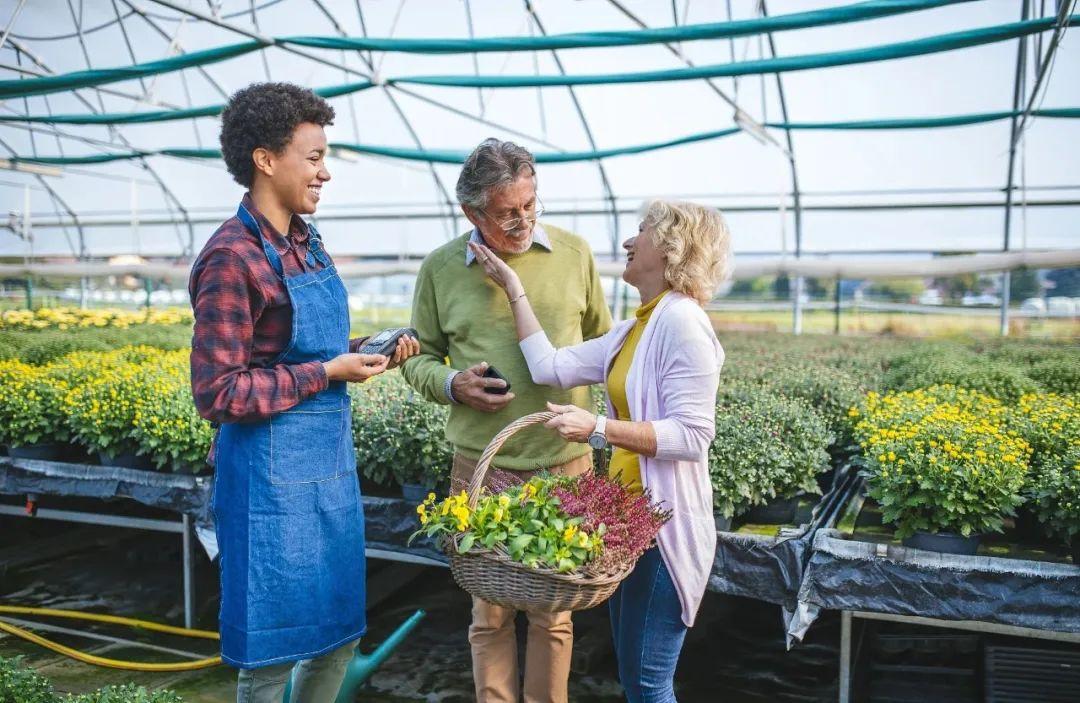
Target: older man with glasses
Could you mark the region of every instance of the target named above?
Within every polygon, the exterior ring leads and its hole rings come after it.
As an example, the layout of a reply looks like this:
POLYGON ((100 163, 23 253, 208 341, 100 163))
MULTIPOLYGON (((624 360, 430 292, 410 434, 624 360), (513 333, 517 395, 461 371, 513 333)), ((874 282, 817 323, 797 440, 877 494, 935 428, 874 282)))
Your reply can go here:
MULTIPOLYGON (((481 243, 515 270, 527 288, 534 311, 558 348, 603 335, 612 326, 591 248, 581 237, 537 220, 544 210, 536 193, 537 181, 534 158, 526 149, 509 142, 488 138, 466 159, 455 189, 462 211, 475 228, 431 253, 422 264, 416 284, 412 324, 419 334, 421 353, 402 366, 404 377, 429 400, 453 405, 445 432, 455 451, 451 482, 455 493, 467 487, 479 457, 489 440, 509 422, 529 413, 546 410, 546 402, 591 408, 588 389, 561 390, 534 384, 517 342, 512 313, 505 294, 484 275, 467 243, 481 243), (484 376, 492 365, 510 383, 484 376)), ((520 693, 514 611, 474 598, 470 631, 476 696, 481 703, 517 703, 520 693)), ((566 701, 573 633, 570 613, 530 613, 523 690, 526 703, 566 701)), ((503 483, 544 471, 576 475, 592 469, 589 446, 568 442, 540 426, 518 432, 502 448, 488 479, 503 483)))

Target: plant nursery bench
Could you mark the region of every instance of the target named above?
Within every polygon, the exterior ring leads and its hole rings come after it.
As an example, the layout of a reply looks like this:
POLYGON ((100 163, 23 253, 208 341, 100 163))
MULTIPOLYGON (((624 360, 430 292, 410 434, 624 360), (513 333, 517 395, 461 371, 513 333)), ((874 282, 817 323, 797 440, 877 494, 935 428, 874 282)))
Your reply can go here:
POLYGON ((841 612, 839 701, 846 703, 851 697, 852 625, 853 619, 876 620, 1080 644, 1080 568, 1052 550, 1010 543, 1009 534, 983 545, 980 554, 969 556, 943 553, 901 546, 892 538, 891 530, 873 524, 857 527, 866 499, 859 489, 851 499, 839 526, 819 530, 814 537, 811 554, 799 592, 797 608, 788 628, 789 640, 800 640, 822 609, 841 612))

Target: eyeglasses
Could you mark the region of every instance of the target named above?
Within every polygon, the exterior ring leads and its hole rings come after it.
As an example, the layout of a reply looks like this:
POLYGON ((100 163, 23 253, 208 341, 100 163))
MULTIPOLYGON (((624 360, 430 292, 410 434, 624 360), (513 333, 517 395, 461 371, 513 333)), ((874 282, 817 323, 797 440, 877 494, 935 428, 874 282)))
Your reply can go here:
MULTIPOLYGON (((518 217, 505 220, 500 222, 496 222, 497 226, 505 232, 511 232, 517 229, 526 223, 533 224, 544 213, 545 209, 541 200, 537 197, 531 209, 533 210, 532 214, 524 218, 518 217)), ((495 218, 482 209, 478 208, 478 210, 494 222, 495 218)))

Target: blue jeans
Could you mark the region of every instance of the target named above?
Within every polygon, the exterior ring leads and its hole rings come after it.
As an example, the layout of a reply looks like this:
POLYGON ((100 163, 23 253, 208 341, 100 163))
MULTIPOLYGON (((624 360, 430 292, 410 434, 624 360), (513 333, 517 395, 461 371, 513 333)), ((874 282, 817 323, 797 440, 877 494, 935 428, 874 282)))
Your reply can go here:
POLYGON ((672 579, 657 546, 642 555, 631 574, 622 582, 608 603, 620 680, 629 703, 675 703, 673 680, 678 659, 687 630, 681 615, 682 608, 672 579))

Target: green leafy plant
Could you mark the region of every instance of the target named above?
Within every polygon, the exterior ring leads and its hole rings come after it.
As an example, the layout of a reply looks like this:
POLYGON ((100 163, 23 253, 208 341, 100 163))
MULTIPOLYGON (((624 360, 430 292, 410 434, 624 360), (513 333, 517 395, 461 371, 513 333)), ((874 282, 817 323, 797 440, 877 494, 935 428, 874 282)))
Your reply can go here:
POLYGON ((434 486, 448 479, 454 453, 444 434, 448 407, 426 401, 414 392, 397 373, 389 373, 351 387, 352 421, 358 466, 364 477, 385 485, 391 478, 399 483, 415 483, 434 486))
POLYGON ((1068 358, 1053 357, 1033 364, 1027 374, 1033 379, 1040 383, 1045 390, 1060 394, 1080 394, 1080 351, 1074 350, 1074 354, 1068 358))
POLYGON ((714 506, 727 518, 777 497, 791 497, 801 492, 820 493, 815 475, 827 469, 829 460, 827 449, 834 439, 822 417, 806 401, 784 397, 769 389, 752 385, 737 384, 724 386, 716 410, 716 435, 709 451, 709 470, 714 493, 714 506))
POLYGON ((1002 531, 1004 516, 1013 515, 1023 499, 1021 491, 1025 481, 1031 449, 1022 438, 1006 429, 1002 404, 981 393, 953 387, 938 387, 905 392, 869 393, 860 408, 852 408, 853 431, 863 451, 861 459, 867 481, 867 494, 881 504, 883 521, 894 524, 897 538, 905 538, 919 532, 949 532, 965 536, 1002 531))
POLYGON ((755 381, 769 391, 785 397, 804 400, 818 411, 834 435, 838 438, 845 433, 848 426, 845 417, 848 408, 857 403, 868 389, 851 374, 833 367, 805 362, 798 362, 771 368, 763 368, 755 381))
POLYGON ((1010 427, 1028 442, 1033 450, 1031 475, 1025 490, 1034 513, 1049 533, 1068 540, 1080 534, 1080 400, 1077 396, 1044 393, 1024 395, 1008 415, 1010 427))
POLYGON ((58 697, 49 681, 31 669, 22 666, 22 661, 18 658, 11 659, 0 657, 0 703, 55 703, 58 697))
POLYGON ((11 659, 0 657, 0 703, 183 703, 183 699, 176 693, 168 690, 152 691, 132 683, 107 686, 92 692, 77 694, 57 694, 48 679, 28 667, 24 667, 20 658, 11 659))
POLYGON ((74 695, 70 694, 62 698, 57 699, 57 703, 183 703, 183 699, 177 694, 168 690, 151 691, 142 686, 128 684, 107 686, 93 692, 74 695))
POLYGON ((1023 394, 1040 391, 1039 385, 1016 366, 1008 363, 983 359, 963 349, 940 345, 933 345, 901 356, 895 360, 885 377, 885 388, 897 390, 911 390, 938 385, 951 385, 978 391, 1004 402, 1016 402, 1023 394))

